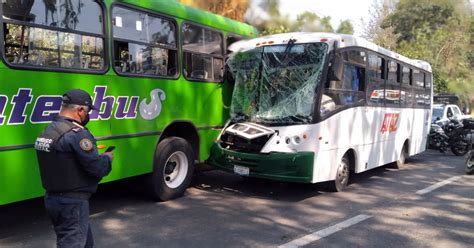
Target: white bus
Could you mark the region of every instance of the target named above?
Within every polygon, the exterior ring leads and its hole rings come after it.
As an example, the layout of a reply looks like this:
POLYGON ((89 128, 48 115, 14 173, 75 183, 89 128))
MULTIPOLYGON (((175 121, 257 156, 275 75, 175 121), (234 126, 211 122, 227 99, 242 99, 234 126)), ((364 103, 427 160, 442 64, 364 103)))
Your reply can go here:
POLYGON ((208 163, 220 169, 247 176, 294 182, 313 183, 331 181, 334 190, 341 191, 346 187, 351 173, 358 173, 393 162, 396 167, 403 166, 406 157, 425 151, 431 119, 432 89, 432 78, 431 67, 427 62, 410 59, 360 38, 348 35, 321 33, 289 33, 262 37, 233 44, 234 52, 226 63, 235 82, 231 110, 231 118, 213 146, 208 163))

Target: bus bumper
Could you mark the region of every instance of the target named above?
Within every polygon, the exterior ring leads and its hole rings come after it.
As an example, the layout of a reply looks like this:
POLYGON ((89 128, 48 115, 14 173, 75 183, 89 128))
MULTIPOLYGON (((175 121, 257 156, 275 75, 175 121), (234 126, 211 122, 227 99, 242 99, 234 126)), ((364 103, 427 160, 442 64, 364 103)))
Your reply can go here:
POLYGON ((225 149, 221 147, 218 143, 214 143, 211 149, 210 156, 207 163, 216 168, 226 171, 239 174, 245 176, 270 179, 273 180, 303 183, 308 183, 312 182, 313 176, 313 170, 314 152, 279 153, 259 154, 247 153, 243 153, 225 149), (242 168, 244 168, 246 173, 242 173, 242 168))

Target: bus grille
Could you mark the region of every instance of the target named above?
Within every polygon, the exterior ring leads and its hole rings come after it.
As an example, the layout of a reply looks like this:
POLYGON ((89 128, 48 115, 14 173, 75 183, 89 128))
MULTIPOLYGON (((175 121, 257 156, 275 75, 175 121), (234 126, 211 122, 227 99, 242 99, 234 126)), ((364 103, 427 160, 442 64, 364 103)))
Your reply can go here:
POLYGON ((254 153, 259 153, 271 137, 273 135, 267 135, 263 136, 253 139, 249 140, 233 134, 229 133, 225 133, 221 135, 220 145, 224 148, 239 152, 254 153))

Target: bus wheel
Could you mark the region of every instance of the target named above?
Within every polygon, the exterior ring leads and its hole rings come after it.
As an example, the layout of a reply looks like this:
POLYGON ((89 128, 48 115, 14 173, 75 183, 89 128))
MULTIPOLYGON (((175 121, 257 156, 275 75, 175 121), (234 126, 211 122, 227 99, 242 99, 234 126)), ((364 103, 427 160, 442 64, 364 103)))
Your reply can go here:
POLYGON ((406 143, 405 143, 400 154, 398 159, 394 162, 393 163, 393 167, 397 169, 401 169, 405 163, 408 156, 407 147, 406 143))
POLYGON ((330 187, 331 191, 338 192, 343 191, 344 189, 348 184, 350 173, 350 163, 349 159, 347 155, 344 155, 338 167, 336 177, 334 181, 330 182, 330 187))
POLYGON ((155 156, 154 167, 152 178, 153 197, 158 200, 164 201, 179 197, 184 194, 185 190, 189 186, 194 169, 194 160, 193 151, 189 143, 185 139, 177 137, 169 137, 160 142, 158 145, 155 156))

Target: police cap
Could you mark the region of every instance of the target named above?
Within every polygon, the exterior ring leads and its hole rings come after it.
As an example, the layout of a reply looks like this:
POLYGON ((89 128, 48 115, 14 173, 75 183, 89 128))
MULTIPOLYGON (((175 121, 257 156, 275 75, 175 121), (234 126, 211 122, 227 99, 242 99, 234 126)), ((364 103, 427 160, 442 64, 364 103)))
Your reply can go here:
POLYGON ((91 96, 85 91, 80 89, 75 89, 67 91, 64 95, 63 93, 62 102, 66 104, 74 104, 78 105, 87 106, 91 109, 96 109, 93 105, 91 96))

